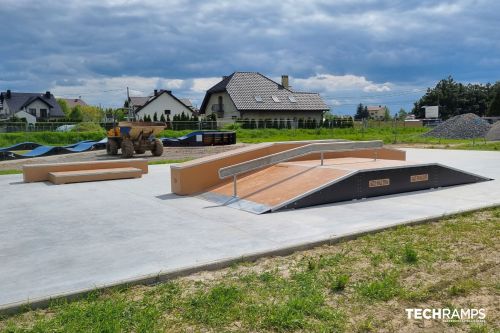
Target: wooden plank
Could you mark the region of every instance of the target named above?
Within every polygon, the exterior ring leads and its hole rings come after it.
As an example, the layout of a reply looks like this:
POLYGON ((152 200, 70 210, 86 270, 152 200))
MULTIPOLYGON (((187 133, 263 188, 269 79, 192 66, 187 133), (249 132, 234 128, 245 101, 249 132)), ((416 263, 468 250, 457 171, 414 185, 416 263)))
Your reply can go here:
POLYGON ((125 159, 121 160, 110 160, 100 161, 80 162, 60 163, 38 164, 23 165, 23 176, 24 182, 30 182, 49 181, 49 172, 77 171, 80 170, 107 169, 126 167, 131 167, 141 169, 142 173, 148 173, 148 165, 146 159, 125 159))
POLYGON ((139 178, 142 176, 142 170, 138 168, 128 167, 124 168, 96 169, 92 170, 64 171, 60 172, 49 172, 49 181, 57 185, 60 184, 71 183, 86 182, 91 181, 112 180, 116 179, 139 178))

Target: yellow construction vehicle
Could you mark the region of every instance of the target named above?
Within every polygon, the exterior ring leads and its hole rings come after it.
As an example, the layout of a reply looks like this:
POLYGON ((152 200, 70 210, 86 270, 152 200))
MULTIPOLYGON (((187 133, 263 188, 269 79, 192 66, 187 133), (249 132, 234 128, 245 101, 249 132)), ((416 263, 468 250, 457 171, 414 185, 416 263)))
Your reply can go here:
POLYGON ((124 121, 119 123, 107 132, 108 141, 106 146, 107 154, 110 155, 117 155, 120 148, 121 150, 121 154, 123 158, 130 158, 135 154, 144 154, 148 149, 155 156, 161 156, 163 153, 163 142, 155 136, 165 129, 165 123, 145 122, 141 122, 137 121, 131 122, 124 121))

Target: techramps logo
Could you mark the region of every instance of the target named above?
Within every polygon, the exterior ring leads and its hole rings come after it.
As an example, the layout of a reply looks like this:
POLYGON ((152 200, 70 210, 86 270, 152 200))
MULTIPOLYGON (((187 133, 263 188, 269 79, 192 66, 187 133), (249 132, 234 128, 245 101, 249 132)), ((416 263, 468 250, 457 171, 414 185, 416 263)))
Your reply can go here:
POLYGON ((408 319, 423 320, 440 320, 444 322, 451 323, 453 322, 458 323, 486 323, 486 310, 481 308, 480 309, 470 308, 453 309, 447 308, 408 308, 405 309, 408 319))

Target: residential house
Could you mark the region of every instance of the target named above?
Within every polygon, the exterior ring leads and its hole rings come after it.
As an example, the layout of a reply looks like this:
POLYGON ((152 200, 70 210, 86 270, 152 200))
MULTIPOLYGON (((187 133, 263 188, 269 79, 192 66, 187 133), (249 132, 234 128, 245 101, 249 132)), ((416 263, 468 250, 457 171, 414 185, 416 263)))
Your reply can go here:
POLYGON ((207 114, 215 113, 219 119, 226 120, 245 119, 252 120, 266 119, 287 120, 312 120, 321 121, 324 113, 328 111, 328 107, 318 93, 300 92, 292 90, 288 83, 288 75, 283 75, 280 84, 257 72, 234 72, 209 89, 206 93, 200 109, 200 114, 207 114))
POLYGON ((85 106, 88 104, 84 101, 79 97, 80 98, 62 98, 62 100, 64 100, 69 108, 72 108, 76 106, 85 106))
POLYGON ((180 101, 184 104, 189 108, 191 109, 193 113, 198 114, 199 112, 199 111, 192 103, 190 99, 186 98, 180 98, 180 101))
POLYGON ((385 118, 386 110, 387 110, 386 106, 382 106, 381 105, 377 106, 367 106, 367 108, 369 115, 370 119, 379 120, 384 120, 385 118))
POLYGON ((146 103, 151 97, 152 96, 141 97, 138 96, 134 97, 129 97, 128 102, 124 104, 125 108, 130 107, 134 113, 146 103))
MULTIPOLYGON (((154 90, 154 94, 147 98, 146 102, 142 105, 137 107, 134 111, 137 119, 144 119, 147 115, 153 120, 156 113, 157 119, 160 120, 162 114, 166 120, 168 115, 172 120, 174 115, 179 115, 183 113, 189 117, 193 114, 193 110, 185 104, 169 90, 154 90)), ((131 97, 130 103, 137 103, 142 102, 136 97, 131 97)), ((133 104, 130 105, 134 108, 133 104)))
POLYGON ((48 91, 44 93, 29 93, 11 92, 11 90, 6 90, 8 91, 0 93, 0 117, 5 118, 13 117, 14 116, 18 118, 26 118, 31 123, 35 122, 38 120, 48 120, 56 118, 61 118, 65 116, 54 96, 48 91))

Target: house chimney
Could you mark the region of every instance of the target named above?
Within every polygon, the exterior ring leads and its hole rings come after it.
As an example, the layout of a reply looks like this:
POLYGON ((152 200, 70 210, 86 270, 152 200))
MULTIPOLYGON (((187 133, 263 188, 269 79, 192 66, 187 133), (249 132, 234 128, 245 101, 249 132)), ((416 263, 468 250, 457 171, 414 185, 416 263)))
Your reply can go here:
POLYGON ((6 98, 8 99, 11 98, 11 90, 7 90, 6 94, 6 98))
POLYGON ((290 88, 289 87, 289 80, 288 75, 282 75, 281 78, 281 85, 286 89, 290 88))
POLYGON ((154 89, 154 96, 157 96, 158 94, 158 90, 156 89, 154 89))
POLYGON ((45 93, 45 97, 48 99, 50 99, 51 94, 50 91, 46 91, 45 93))
POLYGON ((227 78, 228 76, 222 76, 222 80, 228 79, 227 78))

